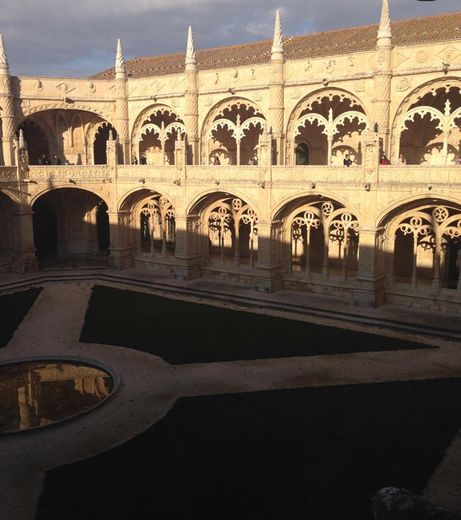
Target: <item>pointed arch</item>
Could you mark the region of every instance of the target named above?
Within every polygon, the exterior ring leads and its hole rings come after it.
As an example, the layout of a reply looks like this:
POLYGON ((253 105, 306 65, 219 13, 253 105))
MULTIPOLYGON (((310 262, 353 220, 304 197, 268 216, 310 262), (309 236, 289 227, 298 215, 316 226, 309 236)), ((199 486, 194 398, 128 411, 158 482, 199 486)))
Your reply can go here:
POLYGON ((235 97, 222 100, 209 110, 202 126, 201 137, 201 158, 202 164, 209 164, 211 158, 217 156, 221 164, 253 164, 257 158, 257 150, 259 137, 266 128, 267 123, 266 118, 257 104, 245 97, 235 97))
POLYGON ((367 111, 363 103, 353 94, 342 89, 334 88, 324 88, 310 94, 297 103, 288 120, 287 127, 287 163, 294 165, 296 161, 296 151, 299 145, 309 146, 309 158, 310 164, 341 164, 347 153, 355 164, 360 164, 362 159, 361 140, 361 133, 369 127, 367 111))
POLYGON ((391 133, 392 154, 393 162, 397 164, 401 155, 407 164, 434 164, 443 165, 453 163, 461 154, 460 142, 461 138, 461 79, 453 77, 443 77, 421 84, 410 92, 399 105, 393 118, 391 133))

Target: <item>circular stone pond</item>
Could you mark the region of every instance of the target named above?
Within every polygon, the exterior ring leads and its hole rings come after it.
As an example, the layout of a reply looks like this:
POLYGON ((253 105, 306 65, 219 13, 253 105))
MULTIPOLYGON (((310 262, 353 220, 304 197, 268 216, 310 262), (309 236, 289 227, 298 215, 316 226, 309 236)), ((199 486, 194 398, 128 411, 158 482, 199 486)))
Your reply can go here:
POLYGON ((28 360, 0 365, 0 433, 10 433, 43 427, 75 417, 92 409, 104 402, 115 391, 117 383, 115 374, 108 370, 89 363, 71 360, 40 359, 38 360, 28 360))

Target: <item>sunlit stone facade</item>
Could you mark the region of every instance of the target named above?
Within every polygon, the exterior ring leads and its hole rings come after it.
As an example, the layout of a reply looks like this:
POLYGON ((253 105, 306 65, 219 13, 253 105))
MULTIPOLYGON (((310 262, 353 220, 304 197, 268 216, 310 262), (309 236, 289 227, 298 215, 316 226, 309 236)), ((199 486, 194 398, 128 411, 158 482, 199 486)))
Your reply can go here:
POLYGON ((277 12, 273 41, 196 52, 190 29, 186 54, 125 60, 118 41, 115 68, 90 78, 11 77, 2 40, 0 55, 0 108, 2 143, 0 177, 0 262, 2 270, 22 272, 65 261, 78 265, 82 260, 100 262, 122 269, 135 266, 164 270, 184 280, 202 277, 230 280, 270 292, 286 288, 348 298, 360 305, 376 306, 386 302, 461 313, 461 77, 461 12, 390 23, 388 0, 383 0, 380 24, 283 39, 280 16, 277 12))

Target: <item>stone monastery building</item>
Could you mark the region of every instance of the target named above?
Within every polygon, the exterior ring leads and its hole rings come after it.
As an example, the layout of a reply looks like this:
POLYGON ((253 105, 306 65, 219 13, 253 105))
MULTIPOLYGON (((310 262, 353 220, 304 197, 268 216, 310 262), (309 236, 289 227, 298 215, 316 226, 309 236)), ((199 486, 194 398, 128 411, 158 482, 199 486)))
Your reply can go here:
POLYGON ((362 305, 376 306, 388 302, 461 313, 461 12, 390 22, 388 0, 383 0, 379 24, 283 38, 280 16, 277 12, 273 40, 197 51, 189 29, 186 54, 139 58, 125 62, 119 40, 114 68, 88 78, 11 77, 4 45, 0 37, 0 112, 2 145, 0 156, 0 266, 3 271, 25 272, 58 265, 107 264, 120 269, 136 266, 165 271, 185 280, 201 277, 229 280, 272 292, 285 288, 343 297, 362 305))

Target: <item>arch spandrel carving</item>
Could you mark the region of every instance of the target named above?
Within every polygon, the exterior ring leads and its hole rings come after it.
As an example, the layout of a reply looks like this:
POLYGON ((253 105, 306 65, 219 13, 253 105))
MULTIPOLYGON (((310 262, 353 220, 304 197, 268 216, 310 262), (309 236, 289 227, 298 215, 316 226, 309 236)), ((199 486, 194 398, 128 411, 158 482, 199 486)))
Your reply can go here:
POLYGON ((64 101, 60 102, 56 102, 38 105, 32 105, 22 110, 21 117, 17 119, 19 124, 28 117, 35 114, 52 110, 65 110, 63 111, 77 110, 91 113, 99 116, 112 124, 112 119, 113 113, 103 110, 100 106, 86 105, 79 102, 65 103, 64 101))
POLYGON ((344 159, 349 158, 353 163, 360 164, 362 160, 361 137, 362 132, 370 128, 365 110, 356 97, 352 94, 336 89, 324 89, 303 99, 295 108, 290 117, 287 128, 287 163, 294 165, 296 161, 298 147, 303 143, 307 143, 312 152, 309 156, 309 164, 325 165, 338 164, 343 164, 344 159))
POLYGON ((231 164, 247 164, 257 156, 257 149, 259 136, 266 128, 266 119, 260 109, 255 103, 244 98, 232 98, 221 101, 208 112, 202 127, 202 141, 201 160, 203 164, 208 164, 218 150, 222 150, 220 156, 231 164))
POLYGON ((157 114, 164 114, 175 118, 175 120, 183 123, 183 117, 179 113, 176 107, 172 107, 168 105, 164 104, 153 104, 146 107, 136 116, 133 126, 131 134, 133 143, 138 142, 142 127, 146 121, 150 120, 151 117, 157 114))
POLYGON ((336 96, 341 103, 349 99, 351 110, 357 112, 362 111, 366 119, 368 118, 368 111, 366 106, 361 99, 357 97, 354 93, 345 90, 333 88, 323 88, 311 93, 301 99, 295 106, 288 118, 286 130, 287 135, 292 135, 296 123, 302 116, 302 112, 309 111, 316 112, 318 111, 313 109, 313 105, 321 103, 322 99, 327 99, 331 102, 336 96))

